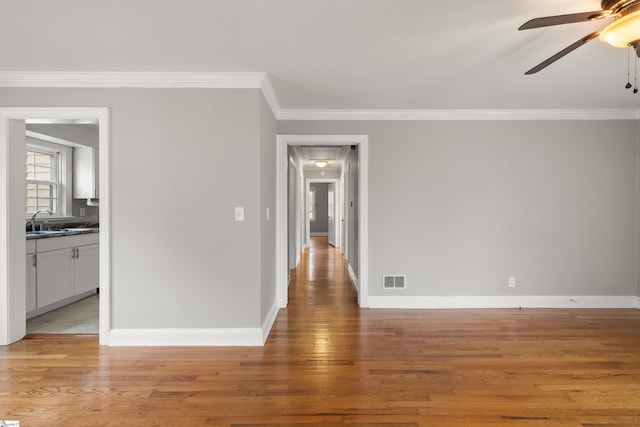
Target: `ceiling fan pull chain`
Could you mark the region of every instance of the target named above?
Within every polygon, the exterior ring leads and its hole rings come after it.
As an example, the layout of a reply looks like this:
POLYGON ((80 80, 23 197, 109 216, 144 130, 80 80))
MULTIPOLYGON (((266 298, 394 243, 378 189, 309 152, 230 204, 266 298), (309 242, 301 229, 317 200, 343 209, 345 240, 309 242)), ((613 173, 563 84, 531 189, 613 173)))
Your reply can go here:
POLYGON ((638 93, 637 80, 638 62, 637 57, 634 62, 635 66, 634 67, 634 87, 633 92, 634 94, 638 93))
POLYGON ((631 52, 631 46, 628 47, 627 63, 628 73, 627 71, 628 76, 626 85, 625 86, 626 89, 630 89, 632 86, 630 82, 630 72, 631 52))

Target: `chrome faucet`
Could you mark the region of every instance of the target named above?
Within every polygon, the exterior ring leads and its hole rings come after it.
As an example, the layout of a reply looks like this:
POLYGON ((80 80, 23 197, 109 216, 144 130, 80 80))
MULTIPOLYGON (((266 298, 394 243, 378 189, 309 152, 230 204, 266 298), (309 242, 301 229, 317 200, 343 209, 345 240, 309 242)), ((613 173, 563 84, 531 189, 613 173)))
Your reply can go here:
POLYGON ((42 212, 46 212, 50 215, 52 215, 52 213, 50 210, 46 209, 39 209, 41 210, 37 210, 32 216, 30 221, 32 233, 36 231, 35 226, 35 219, 38 214, 42 212))

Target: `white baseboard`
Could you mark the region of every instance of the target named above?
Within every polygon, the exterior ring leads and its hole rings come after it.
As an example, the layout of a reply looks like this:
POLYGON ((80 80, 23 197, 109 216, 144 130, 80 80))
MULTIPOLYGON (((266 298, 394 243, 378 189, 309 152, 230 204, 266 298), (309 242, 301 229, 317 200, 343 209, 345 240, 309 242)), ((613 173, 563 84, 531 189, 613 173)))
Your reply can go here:
POLYGON ((350 264, 346 264, 348 265, 348 272, 350 277, 354 284, 357 291, 359 292, 359 288, 360 290, 358 279, 355 274, 350 264))
POLYGON ((310 236, 315 236, 326 237, 328 236, 328 232, 310 232, 310 236))
POLYGON ((143 329, 114 329, 110 331, 109 340, 109 346, 124 346, 263 346, 268 337, 279 311, 275 300, 260 328, 213 328, 207 329, 189 328, 143 329))
POLYGON ((267 340, 271 330, 279 312, 279 308, 275 299, 273 304, 268 313, 265 319, 262 324, 262 341, 261 345, 265 344, 267 340))
POLYGON ((263 336, 263 330, 259 328, 235 328, 193 329, 168 328, 164 329, 114 329, 110 331, 109 346, 234 346, 260 346, 264 345, 263 336))
MULTIPOLYGON (((640 308, 640 297, 636 296, 445 296, 441 297, 393 296, 368 296, 368 308, 427 309, 483 308, 515 308, 519 307, 534 308, 640 308)), ((109 346, 264 346, 279 311, 275 302, 260 328, 235 328, 189 329, 174 328, 160 329, 114 329, 110 331, 109 346)), ((357 288, 358 282, 353 271, 349 265, 349 273, 357 288)))
POLYGON ((635 296, 545 296, 434 296, 430 297, 424 296, 368 296, 368 307, 373 308, 427 309, 481 308, 515 308, 519 307, 536 308, 639 308, 639 297, 635 296))

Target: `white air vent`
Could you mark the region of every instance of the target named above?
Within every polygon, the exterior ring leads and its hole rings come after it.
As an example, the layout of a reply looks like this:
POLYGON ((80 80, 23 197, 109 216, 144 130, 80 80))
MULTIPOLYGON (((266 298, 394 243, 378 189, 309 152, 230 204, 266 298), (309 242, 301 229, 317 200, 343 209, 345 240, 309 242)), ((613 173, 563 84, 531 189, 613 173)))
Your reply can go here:
POLYGON ((406 275, 383 275, 383 289, 406 289, 406 275))

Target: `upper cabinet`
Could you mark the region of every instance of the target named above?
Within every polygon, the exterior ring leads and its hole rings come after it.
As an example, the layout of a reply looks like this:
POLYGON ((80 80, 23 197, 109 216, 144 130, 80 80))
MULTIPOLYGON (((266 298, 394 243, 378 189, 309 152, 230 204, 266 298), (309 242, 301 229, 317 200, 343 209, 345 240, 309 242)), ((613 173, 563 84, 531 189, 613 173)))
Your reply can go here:
POLYGON ((73 199, 87 199, 87 204, 97 204, 99 200, 99 184, 98 180, 99 176, 98 166, 99 162, 99 150, 91 147, 75 147, 73 154, 73 199))

